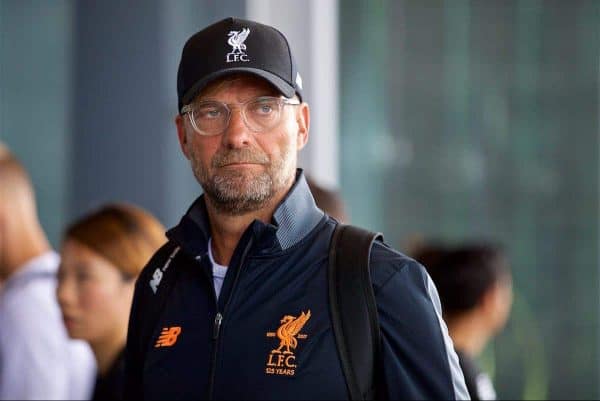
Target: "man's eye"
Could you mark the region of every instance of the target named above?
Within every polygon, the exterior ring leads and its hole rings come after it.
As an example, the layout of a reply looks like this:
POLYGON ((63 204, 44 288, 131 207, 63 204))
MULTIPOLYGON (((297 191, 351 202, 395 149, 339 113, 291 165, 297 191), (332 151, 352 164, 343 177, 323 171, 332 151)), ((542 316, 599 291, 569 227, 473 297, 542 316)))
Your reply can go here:
POLYGON ((253 107, 251 111, 255 114, 260 115, 268 115, 272 114, 275 110, 276 109, 276 105, 271 102, 260 102, 253 107))
POLYGON ((262 113, 267 114, 273 111, 273 107, 271 105, 265 104, 267 105, 261 105, 260 110, 262 113))
POLYGON ((222 113, 219 109, 212 108, 210 109, 203 109, 198 112, 199 117, 203 119, 213 119, 218 118, 220 117, 222 113))

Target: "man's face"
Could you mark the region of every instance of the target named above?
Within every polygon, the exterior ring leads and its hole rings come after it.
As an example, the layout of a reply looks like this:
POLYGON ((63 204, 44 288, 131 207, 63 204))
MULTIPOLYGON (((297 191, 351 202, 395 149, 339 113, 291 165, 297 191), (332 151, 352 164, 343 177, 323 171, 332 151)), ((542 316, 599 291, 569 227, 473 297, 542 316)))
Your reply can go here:
MULTIPOLYGON (((284 106, 280 122, 271 129, 260 132, 254 132, 247 127, 240 113, 238 106, 231 106, 232 110, 229 125, 222 134, 211 136, 204 136, 197 133, 191 125, 188 115, 178 116, 176 120, 179 139, 183 152, 190 161, 195 176, 202 187, 210 203, 221 212, 232 215, 238 215, 257 210, 281 199, 293 183, 297 162, 297 152, 305 145, 308 135, 309 113, 307 104, 295 106, 284 106)), ((217 101, 228 104, 240 103, 262 96, 280 96, 278 92, 264 80, 247 75, 239 75, 214 82, 204 90, 195 101, 217 101)))

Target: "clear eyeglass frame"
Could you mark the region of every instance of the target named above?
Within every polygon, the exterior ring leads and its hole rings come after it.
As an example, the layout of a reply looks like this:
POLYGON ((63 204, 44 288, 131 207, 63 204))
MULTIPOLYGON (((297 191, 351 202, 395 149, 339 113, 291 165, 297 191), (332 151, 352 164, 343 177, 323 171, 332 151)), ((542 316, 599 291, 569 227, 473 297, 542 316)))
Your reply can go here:
POLYGON ((220 135, 228 128, 231 118, 233 106, 239 108, 245 125, 253 132, 263 132, 277 125, 281 120, 283 107, 287 105, 296 106, 302 104, 299 101, 282 97, 266 96, 253 98, 241 103, 226 103, 210 100, 187 104, 182 108, 181 113, 187 115, 193 128, 199 135, 206 136, 213 136, 220 135), (270 120, 265 119, 261 119, 248 113, 248 109, 253 110, 255 106, 259 109, 263 106, 276 106, 273 111, 275 113, 270 120), (204 109, 220 112, 224 111, 225 115, 216 119, 212 119, 213 126, 209 126, 207 122, 203 124, 200 118, 200 111, 204 109))

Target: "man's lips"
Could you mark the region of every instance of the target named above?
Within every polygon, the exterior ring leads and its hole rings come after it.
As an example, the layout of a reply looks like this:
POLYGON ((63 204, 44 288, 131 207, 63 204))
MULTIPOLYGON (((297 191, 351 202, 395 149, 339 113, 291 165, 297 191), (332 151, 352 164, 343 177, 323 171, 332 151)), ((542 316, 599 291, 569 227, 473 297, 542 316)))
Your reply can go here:
POLYGON ((251 162, 235 162, 231 163, 227 163, 222 165, 221 167, 236 167, 251 166, 255 166, 262 165, 265 163, 251 162))
POLYGON ((263 165, 269 163, 269 159, 267 155, 255 150, 248 149, 244 149, 232 150, 222 154, 217 154, 212 161, 212 166, 217 168, 221 167, 251 165, 263 165))

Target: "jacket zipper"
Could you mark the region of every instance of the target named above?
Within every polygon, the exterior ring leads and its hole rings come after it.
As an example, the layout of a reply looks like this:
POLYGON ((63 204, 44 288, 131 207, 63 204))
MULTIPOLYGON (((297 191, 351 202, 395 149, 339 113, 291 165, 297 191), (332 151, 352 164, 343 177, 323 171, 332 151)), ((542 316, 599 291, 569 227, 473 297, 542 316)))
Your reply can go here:
POLYGON ((216 372, 217 354, 222 323, 224 316, 224 314, 227 310, 237 286, 237 284, 243 265, 249 250, 253 242, 251 238, 245 248, 240 261, 229 297, 223 309, 223 314, 218 310, 218 301, 215 293, 215 300, 217 304, 217 313, 213 325, 213 347, 211 365, 211 371, 208 390, 208 399, 214 399, 214 385, 216 372))
POLYGON ((208 395, 208 399, 213 399, 214 385, 214 381, 217 359, 217 354, 218 340, 222 321, 223 317, 221 313, 217 312, 214 322, 213 327, 213 334, 212 338, 213 342, 213 348, 211 362, 211 373, 209 381, 208 395))
POLYGON ((213 340, 217 340, 219 335, 219 333, 222 321, 222 314, 219 312, 217 312, 214 323, 213 330, 213 340))

